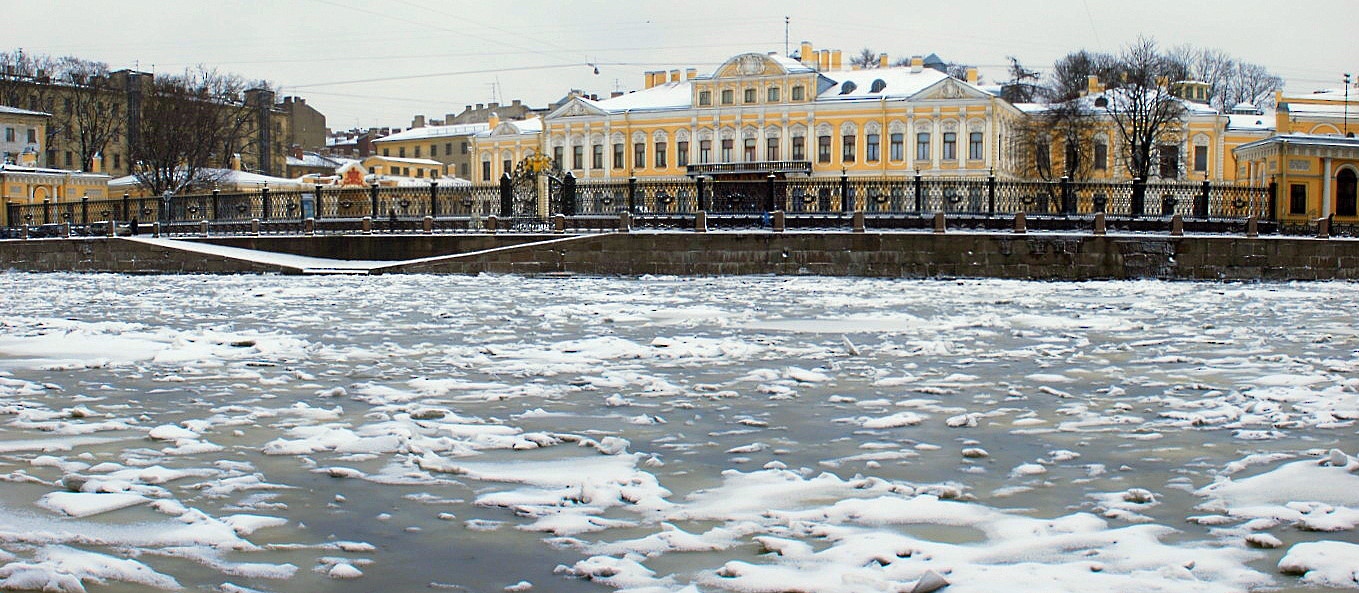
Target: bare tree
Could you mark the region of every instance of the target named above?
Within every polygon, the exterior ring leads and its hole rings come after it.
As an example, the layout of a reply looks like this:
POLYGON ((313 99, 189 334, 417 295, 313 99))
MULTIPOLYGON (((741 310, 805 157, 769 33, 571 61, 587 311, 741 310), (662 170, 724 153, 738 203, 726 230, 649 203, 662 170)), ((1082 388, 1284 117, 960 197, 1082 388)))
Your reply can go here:
POLYGON ((1038 72, 1025 68, 1015 56, 1009 56, 1010 66, 1008 70, 1010 77, 1008 81, 1003 85, 1001 94, 1002 98, 1011 103, 1031 103, 1039 99, 1043 88, 1038 83, 1040 76, 1038 72))
POLYGON ((1221 95, 1221 105, 1224 110, 1228 110, 1240 103, 1249 103, 1259 107, 1275 107, 1275 93, 1283 88, 1284 82, 1282 78, 1271 73, 1263 66, 1247 63, 1237 63, 1229 81, 1221 95))
POLYGON ((1168 52, 1171 59, 1183 63, 1186 69, 1186 78, 1207 83, 1209 87, 1209 104, 1220 111, 1227 111, 1240 103, 1250 103, 1259 106, 1273 106, 1275 92, 1283 87, 1283 80, 1259 65, 1241 61, 1220 50, 1183 45, 1172 49, 1168 52))
POLYGON ((1046 98, 1053 102, 1062 102, 1072 100, 1085 94, 1089 85, 1089 77, 1094 76, 1106 83, 1112 81, 1117 69, 1117 59, 1111 54, 1078 50, 1059 59, 1055 64, 1046 87, 1046 98))
POLYGON ((966 81, 967 79, 968 71, 974 67, 963 63, 950 62, 945 65, 944 73, 958 80, 966 81))
POLYGON ((862 69, 874 69, 880 67, 879 53, 868 47, 864 47, 856 54, 850 58, 850 65, 858 67, 862 69))
POLYGON ((1011 138, 1018 165, 1018 172, 1022 177, 1053 180, 1063 176, 1078 180, 1091 178, 1095 166, 1093 155, 1097 135, 1101 128, 1099 112, 1092 107, 1092 102, 1087 98, 1078 98, 1063 102, 1046 104, 1041 110, 1032 112, 1013 130, 1011 138), (1053 151, 1057 151, 1060 158, 1054 159, 1053 151))
POLYGON ((157 77, 143 95, 131 155, 136 164, 135 174, 140 184, 152 193, 179 192, 212 184, 221 177, 221 169, 234 157, 231 151, 245 146, 248 137, 257 131, 257 119, 251 116, 252 108, 241 96, 249 85, 240 78, 200 67, 178 75, 157 77))
MULTIPOLYGON (((37 112, 50 113, 54 112, 53 91, 51 76, 55 62, 46 55, 26 53, 20 49, 13 52, 0 52, 0 105, 4 105, 37 112)), ((65 130, 56 121, 47 126, 42 146, 50 151, 56 139, 65 130)), ((46 163, 48 167, 55 163, 46 163)))
POLYGON ((1134 178, 1147 179, 1161 156, 1161 165, 1165 168, 1164 156, 1157 154, 1160 146, 1178 146, 1182 140, 1179 136, 1186 109, 1181 100, 1171 94, 1169 82, 1182 78, 1186 68, 1184 64, 1161 52, 1153 39, 1140 38, 1117 56, 1115 75, 1110 82, 1111 88, 1096 100, 1095 105, 1104 111, 1117 131, 1122 150, 1118 151, 1125 167, 1134 178))
POLYGON ((108 87, 109 68, 106 64, 70 57, 59 59, 56 82, 60 85, 60 92, 63 108, 58 115, 64 129, 61 140, 69 143, 79 156, 80 167, 89 171, 94 160, 124 132, 125 118, 120 106, 124 102, 120 93, 108 87))

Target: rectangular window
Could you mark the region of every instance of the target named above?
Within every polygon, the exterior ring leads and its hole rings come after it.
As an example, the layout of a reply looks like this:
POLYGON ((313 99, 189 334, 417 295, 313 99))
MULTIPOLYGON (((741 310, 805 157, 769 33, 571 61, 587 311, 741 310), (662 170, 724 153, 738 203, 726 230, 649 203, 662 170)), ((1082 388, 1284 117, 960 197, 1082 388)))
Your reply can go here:
POLYGON ((756 138, 746 138, 743 142, 743 161, 748 162, 752 162, 756 160, 756 138))
POLYGON ((700 148, 699 163, 708 163, 712 162, 711 156, 712 144, 712 140, 700 140, 700 148))
POLYGON ((981 160, 984 158, 983 143, 983 132, 972 132, 969 134, 968 157, 969 160, 981 160))
POLYGON ((604 146, 601 144, 592 145, 592 159, 591 168, 597 170, 602 170, 604 167, 604 146))
POLYGON ((1172 146, 1163 146, 1159 148, 1159 169, 1160 177, 1166 179, 1174 179, 1179 178, 1178 147, 1172 146))
POLYGON ((724 105, 730 105, 734 103, 734 91, 731 89, 726 89, 721 91, 721 103, 724 105))
POLYGON ((904 134, 900 133, 891 133, 889 139, 889 143, 890 159, 894 161, 900 161, 904 159, 904 134))
POLYGON ((756 99, 756 89, 752 88, 744 89, 743 94, 744 103, 749 104, 755 103, 756 99))
POLYGON ((654 143, 655 161, 655 167, 659 169, 668 167, 667 158, 667 143, 663 140, 659 140, 654 143))
POLYGON ((612 164, 614 169, 620 169, 624 168, 624 147, 622 143, 612 144, 612 164))
POLYGON ((121 169, 122 165, 121 164, 121 154, 114 154, 114 169, 116 170, 121 169))
POLYGON ((817 147, 818 152, 817 161, 821 163, 827 163, 831 162, 831 136, 818 136, 817 147))
POLYGON ((917 133, 917 147, 915 160, 923 161, 927 161, 931 160, 930 151, 931 153, 930 138, 930 134, 926 132, 917 133))
POLYGON ((805 147, 805 137, 799 136, 794 136, 792 139, 792 151, 791 158, 794 160, 806 160, 805 147))
POLYGON ((842 162, 854 162, 856 159, 856 136, 852 135, 846 135, 842 137, 842 162))
POLYGON ((943 134, 942 153, 942 160, 956 160, 956 151, 957 137, 956 133, 951 132, 947 132, 943 134))
POLYGON ((429 153, 432 158, 438 155, 438 144, 431 144, 429 153))
POLYGON ((1305 214, 1307 210, 1307 184, 1292 184, 1290 188, 1290 214, 1305 214))
POLYGON ((470 150, 470 143, 464 140, 461 144, 461 154, 468 154, 470 150))
POLYGON ((403 145, 403 147, 399 147, 398 152, 399 159, 400 158, 404 158, 407 156, 406 153, 406 149, 403 145))
POLYGON ((1035 167, 1041 174, 1045 174, 1050 171, 1051 165, 1050 153, 1049 151, 1050 147, 1040 140, 1035 145, 1035 167))
POLYGON ((645 168, 645 143, 638 142, 633 144, 633 168, 645 168))
POLYGON ((5 127, 5 142, 15 142, 16 135, 15 134, 15 129, 11 127, 5 127))
POLYGON ((564 148, 561 146, 557 146, 553 148, 553 160, 556 167, 564 166, 564 148))
POLYGON ((721 162, 733 162, 733 157, 734 139, 721 139, 721 162))
POLYGON ((422 147, 420 146, 415 146, 414 149, 414 157, 417 158, 421 158, 422 156, 422 147))
POLYGON ((491 161, 482 161, 482 173, 483 181, 491 181, 491 161))
POLYGON ((502 170, 507 173, 513 170, 513 165, 512 160, 506 159, 502 161, 502 170))
POLYGON ((1197 172, 1207 172, 1208 168, 1208 146, 1196 146, 1194 150, 1194 170, 1197 172))
POLYGON ((453 146, 451 142, 445 143, 444 152, 445 156, 453 156, 453 146))
POLYGON ((685 141, 679 141, 677 144, 677 165, 681 167, 686 167, 689 163, 689 142, 685 141))
POLYGON ((72 151, 65 151, 65 167, 68 169, 72 168, 74 160, 72 151))
POLYGON ((792 88, 791 95, 791 101, 800 101, 804 100, 804 87, 799 85, 792 88))
POLYGON ((771 161, 780 161, 779 138, 775 137, 770 137, 766 139, 766 160, 771 161))
POLYGON ((780 88, 776 86, 772 86, 767 89, 767 101, 771 103, 778 102, 780 99, 780 88))
POLYGON ((388 148, 383 148, 382 153, 383 157, 390 157, 390 152, 388 148))
POLYGON ((1093 167, 1097 170, 1107 170, 1108 166, 1108 145, 1102 140, 1094 143, 1093 167))
POLYGON ((574 145, 572 155, 572 169, 576 170, 580 170, 584 168, 584 147, 581 145, 574 145))
POLYGON ((871 162, 876 162, 880 160, 880 135, 876 134, 866 134, 866 161, 871 162))
POLYGON ((29 128, 27 131, 27 143, 37 143, 37 130, 33 128, 29 128))
POLYGON ((698 102, 700 106, 709 106, 712 104, 711 97, 711 91, 700 91, 698 95, 698 102))

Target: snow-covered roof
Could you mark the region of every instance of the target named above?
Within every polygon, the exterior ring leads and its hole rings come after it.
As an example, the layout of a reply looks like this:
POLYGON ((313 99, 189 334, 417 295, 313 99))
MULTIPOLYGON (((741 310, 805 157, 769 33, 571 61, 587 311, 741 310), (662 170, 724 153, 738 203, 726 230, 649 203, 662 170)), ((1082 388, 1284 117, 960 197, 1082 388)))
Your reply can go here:
POLYGON ((11 115, 34 116, 39 116, 41 117, 50 116, 49 113, 27 110, 8 106, 0 105, 0 114, 11 115))
MULTIPOLYGON (((255 185, 262 186, 266 184, 273 188, 292 188, 301 187, 305 184, 296 179, 277 177, 230 169, 203 169, 202 172, 208 175, 217 176, 216 182, 225 185, 248 186, 255 185)), ((139 183, 135 175, 130 175, 113 179, 109 183, 109 188, 128 187, 136 187, 139 183)))
POLYGON ((440 187, 453 187, 468 186, 472 185, 471 181, 465 179, 454 177, 424 178, 419 178, 403 176, 381 175, 369 175, 367 181, 371 183, 378 180, 386 181, 399 187, 423 187, 428 188, 433 181, 440 187))
POLYGON ((1238 151, 1250 149, 1274 143, 1280 143, 1303 146, 1316 147, 1343 148, 1359 150, 1359 138, 1350 138, 1332 135, 1298 134, 1290 134, 1278 135, 1241 145, 1234 150, 1238 151))
POLYGON ((517 120, 501 121, 498 126, 494 129, 483 131, 475 135, 481 137, 496 135, 531 134, 541 133, 543 127, 543 122, 541 118, 537 117, 532 117, 522 120, 517 120))
POLYGON ((320 168, 337 168, 343 166, 349 162, 356 162, 352 159, 347 159, 323 155, 312 152, 304 152, 302 158, 300 159, 290 155, 286 157, 286 166, 320 168))
POLYGON ((1270 131, 1276 129, 1276 121, 1275 112, 1268 111, 1263 114, 1233 113, 1226 116, 1228 119, 1227 130, 1253 131, 1270 131))
POLYGON ((462 124, 420 127, 389 135, 375 140, 375 142, 391 142, 465 136, 474 135, 490 129, 489 123, 472 123, 470 124, 462 124))
MULTIPOLYGON (((911 97, 932 86, 950 77, 946 74, 930 68, 914 71, 909 67, 894 67, 823 73, 835 83, 817 96, 817 101, 830 101, 875 99, 903 99, 911 97), (880 83, 881 88, 876 91, 880 83)), ((957 81, 982 93, 986 93, 981 89, 962 81, 957 81)))
POLYGON ((680 81, 661 84, 648 89, 628 93, 617 97, 596 101, 580 97, 579 100, 589 105, 610 113, 620 113, 625 111, 644 110, 679 109, 691 107, 692 101, 692 81, 680 81))
POLYGON ((101 173, 95 173, 62 169, 23 166, 7 163, 0 163, 0 172, 24 173, 28 173, 52 175, 70 175, 74 177, 103 177, 107 179, 108 175, 101 173))
POLYGON ((386 162, 391 162, 404 164, 442 167, 444 164, 440 161, 428 159, 394 157, 380 156, 371 156, 370 159, 379 159, 386 162))

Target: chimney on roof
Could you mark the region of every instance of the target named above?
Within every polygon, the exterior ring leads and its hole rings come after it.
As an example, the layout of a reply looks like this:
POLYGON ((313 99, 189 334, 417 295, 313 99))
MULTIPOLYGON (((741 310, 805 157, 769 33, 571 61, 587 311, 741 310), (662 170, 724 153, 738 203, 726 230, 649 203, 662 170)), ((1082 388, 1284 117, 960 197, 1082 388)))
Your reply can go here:
POLYGON ((924 63, 923 57, 917 55, 911 57, 911 73, 919 73, 923 71, 924 63))
POLYGON ((614 90, 616 91, 611 91, 610 96, 610 98, 614 98, 622 96, 624 94, 622 91, 614 90))
POLYGON ((817 58, 817 70, 822 72, 830 70, 830 52, 827 50, 817 50, 816 54, 817 58))
POLYGON ((425 127, 426 123, 424 115, 415 115, 412 124, 412 128, 421 128, 425 127))
POLYGON ((680 82, 681 78, 681 71, 678 69, 674 69, 670 71, 669 82, 674 83, 680 82))
POLYGON ((302 160, 304 156, 302 147, 299 145, 292 145, 291 148, 292 157, 298 160, 302 160))
POLYGON ((685 80, 691 80, 697 77, 697 68, 687 68, 685 71, 685 80))
POLYGON ((966 81, 970 84, 977 85, 979 78, 979 74, 977 68, 973 67, 966 68, 966 81))
POLYGON ((799 55, 800 61, 805 65, 815 67, 813 47, 811 42, 803 40, 801 44, 799 55))
POLYGON ((478 103, 477 103, 475 107, 477 108, 475 109, 479 111, 482 110, 484 108, 484 104, 478 103))
POLYGON ((487 105, 488 109, 496 109, 500 106, 498 102, 492 102, 487 105))
POLYGON ((836 49, 831 51, 831 69, 834 71, 840 71, 842 68, 842 53, 840 49, 836 49))
POLYGON ((488 125, 490 129, 496 128, 500 122, 500 118, 496 112, 491 112, 488 119, 488 125))
POLYGON ((1097 75, 1089 75, 1087 78, 1087 85, 1086 94, 1097 94, 1103 91, 1103 88, 1097 75))
POLYGON ((518 107, 522 105, 522 103, 520 99, 513 99, 512 102, 512 107, 518 107))
POLYGON ((887 53, 880 53, 878 57, 878 64, 879 68, 889 68, 889 57, 887 53))

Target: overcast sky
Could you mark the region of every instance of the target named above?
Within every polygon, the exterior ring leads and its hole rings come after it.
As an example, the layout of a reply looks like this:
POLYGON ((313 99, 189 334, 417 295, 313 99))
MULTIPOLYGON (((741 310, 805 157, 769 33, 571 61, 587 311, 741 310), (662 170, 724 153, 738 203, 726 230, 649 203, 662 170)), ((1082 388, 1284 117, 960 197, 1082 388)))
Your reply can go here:
POLYGON ((36 2, 10 0, 2 7, 6 49, 103 61, 114 67, 168 73, 202 65, 274 83, 283 94, 301 96, 327 116, 329 128, 408 126, 416 113, 438 118, 471 104, 516 99, 541 107, 574 89, 598 94, 639 88, 645 70, 694 67, 708 73, 732 54, 785 50, 785 17, 789 17, 788 38, 795 52, 801 40, 850 54, 866 46, 893 56, 936 53, 948 61, 979 65, 985 79, 1001 80, 1011 54, 1032 69, 1047 70, 1056 58, 1080 48, 1113 52, 1143 34, 1167 46, 1187 43, 1221 49, 1284 76, 1289 93, 1341 87, 1342 72, 1359 73, 1359 47, 1352 30, 1359 17, 1359 0, 1080 0, 825 1, 816 3, 727 0, 636 0, 476 2, 457 0, 47 0, 36 2))

